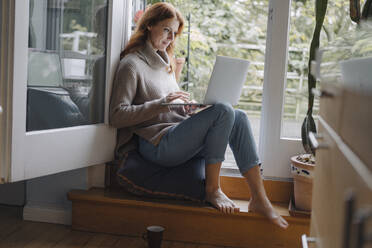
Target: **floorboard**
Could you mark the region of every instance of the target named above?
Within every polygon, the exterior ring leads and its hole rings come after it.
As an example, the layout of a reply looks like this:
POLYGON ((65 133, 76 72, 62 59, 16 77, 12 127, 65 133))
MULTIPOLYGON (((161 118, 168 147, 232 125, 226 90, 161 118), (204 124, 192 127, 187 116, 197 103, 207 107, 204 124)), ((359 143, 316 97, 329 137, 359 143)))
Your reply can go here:
MULTIPOLYGON (((22 220, 22 210, 18 207, 4 206, 0 205, 0 248, 86 248, 143 248, 147 248, 147 244, 142 238, 122 235, 115 235, 78 231, 74 231, 68 226, 54 224, 25 221, 22 220)), ((222 246, 208 246, 182 242, 173 242, 164 240, 162 244, 162 248, 222 248, 222 246)))
POLYGON ((40 237, 47 229, 47 228, 43 223, 31 222, 24 222, 17 230, 3 239, 3 246, 6 247, 23 247, 27 245, 38 237, 40 237))
POLYGON ((107 247, 111 247, 119 240, 119 236, 104 234, 96 234, 89 240, 87 244, 84 245, 84 248, 94 248, 107 247))
POLYGON ((47 230, 40 235, 25 246, 24 248, 37 248, 41 247, 46 248, 50 248, 54 247, 64 239, 71 234, 71 230, 68 226, 52 224, 42 223, 46 228, 47 230))

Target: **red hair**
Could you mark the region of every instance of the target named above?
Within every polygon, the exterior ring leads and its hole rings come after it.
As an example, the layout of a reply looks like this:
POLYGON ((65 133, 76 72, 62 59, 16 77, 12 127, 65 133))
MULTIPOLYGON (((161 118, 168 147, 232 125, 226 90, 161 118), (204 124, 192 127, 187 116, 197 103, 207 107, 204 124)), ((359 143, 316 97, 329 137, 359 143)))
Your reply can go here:
MULTIPOLYGON (((179 36, 181 34, 184 27, 184 20, 181 13, 172 5, 169 3, 162 2, 158 2, 151 6, 147 9, 139 20, 136 28, 124 50, 120 53, 120 59, 124 58, 127 54, 135 52, 139 50, 144 47, 149 36, 149 32, 148 27, 153 26, 162 21, 168 19, 176 18, 179 23, 179 27, 175 36, 175 38, 179 36)), ((175 39, 174 39, 166 49, 171 65, 170 72, 173 72, 173 68, 175 68, 175 62, 173 58, 175 43, 175 39)))

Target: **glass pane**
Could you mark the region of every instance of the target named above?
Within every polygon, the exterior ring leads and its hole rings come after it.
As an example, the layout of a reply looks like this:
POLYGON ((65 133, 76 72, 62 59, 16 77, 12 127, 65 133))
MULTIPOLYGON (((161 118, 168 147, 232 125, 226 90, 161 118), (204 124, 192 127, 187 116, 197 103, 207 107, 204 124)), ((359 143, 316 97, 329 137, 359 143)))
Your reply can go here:
POLYGON ((132 30, 134 30, 137 23, 140 18, 144 12, 145 8, 146 0, 132 0, 132 18, 133 16, 132 23, 132 30))
MULTIPOLYGON (((185 57, 189 59, 189 68, 186 63, 182 72, 180 83, 185 90, 189 91, 194 99, 198 101, 203 100, 215 60, 216 56, 219 55, 243 58, 251 61, 248 75, 239 104, 236 108, 242 109, 247 113, 252 125, 254 137, 257 145, 259 141, 260 119, 261 114, 265 51, 268 5, 268 0, 259 1, 253 0, 238 1, 234 0, 210 0, 204 1, 182 0, 167 0, 179 9, 182 13, 186 20, 184 33, 177 41, 176 53, 176 57, 185 57), (186 21, 187 17, 190 13, 190 22, 186 21), (190 37, 188 35, 189 23, 190 25, 190 37), (188 37, 191 40, 188 44, 188 37)), ((235 162, 231 150, 228 149, 224 167, 235 167, 235 162)), ((150 4, 158 1, 148 1, 150 4)))
MULTIPOLYGON (((291 16, 289 40, 288 69, 287 67, 287 79, 284 102, 284 109, 282 119, 282 129, 281 136, 288 138, 301 138, 301 126, 307 111, 308 105, 308 69, 309 49, 315 25, 315 16, 314 12, 315 0, 304 1, 302 0, 295 0, 291 2, 291 16)), ((351 23, 349 16, 349 0, 336 0, 334 1, 328 1, 328 7, 323 29, 321 33, 320 47, 324 47, 330 44, 344 33, 351 29, 355 29, 355 25, 351 23)), ((319 100, 314 98, 313 116, 316 122, 319 111, 319 100)))
POLYGON ((107 24, 107 0, 30 0, 28 75, 27 88, 27 131, 41 130, 99 123, 104 122, 105 83, 107 24))

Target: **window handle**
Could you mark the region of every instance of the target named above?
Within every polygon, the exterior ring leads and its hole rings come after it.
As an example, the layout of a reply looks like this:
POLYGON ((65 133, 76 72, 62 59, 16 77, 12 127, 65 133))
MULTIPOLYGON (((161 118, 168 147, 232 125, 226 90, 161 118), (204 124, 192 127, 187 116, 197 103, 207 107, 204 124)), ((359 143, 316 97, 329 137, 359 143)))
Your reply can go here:
POLYGON ((2 106, 0 104, 0 114, 2 114, 3 110, 2 106))
POLYGON ((304 233, 301 237, 302 243, 302 248, 308 248, 308 243, 316 243, 316 238, 314 237, 307 237, 306 233, 305 235, 304 233))

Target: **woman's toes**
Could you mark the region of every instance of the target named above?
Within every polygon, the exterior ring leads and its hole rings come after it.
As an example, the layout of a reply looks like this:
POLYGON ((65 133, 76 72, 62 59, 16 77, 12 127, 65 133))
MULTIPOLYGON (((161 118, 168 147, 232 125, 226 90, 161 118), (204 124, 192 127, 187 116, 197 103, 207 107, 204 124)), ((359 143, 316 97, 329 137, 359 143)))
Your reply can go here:
POLYGON ((288 226, 288 223, 285 219, 281 217, 282 225, 282 226, 285 230, 288 226))
POLYGON ((278 226, 283 229, 285 229, 289 226, 287 222, 283 217, 278 214, 271 204, 268 200, 264 201, 255 201, 251 200, 248 206, 249 207, 249 211, 257 212, 262 214, 266 216, 272 223, 278 226))
POLYGON ((234 213, 234 208, 235 210, 234 206, 233 206, 229 204, 222 204, 218 207, 217 207, 220 212, 221 210, 221 212, 226 214, 230 214, 234 213))
POLYGON ((272 222, 278 226, 283 229, 286 229, 288 227, 288 223, 280 216, 279 216, 276 218, 271 219, 272 222))
POLYGON ((228 206, 226 205, 224 205, 224 209, 223 213, 227 214, 229 210, 228 211, 228 206))
POLYGON ((233 201, 230 200, 221 190, 222 189, 220 189, 210 192, 207 191, 206 194, 206 201, 210 203, 214 206, 220 211, 227 214, 229 213, 233 213, 236 207, 233 201))
POLYGON ((219 205, 217 208, 220 212, 224 212, 224 208, 223 205, 219 205))
POLYGON ((236 206, 237 205, 233 204, 230 206, 230 213, 233 214, 235 212, 236 206))

